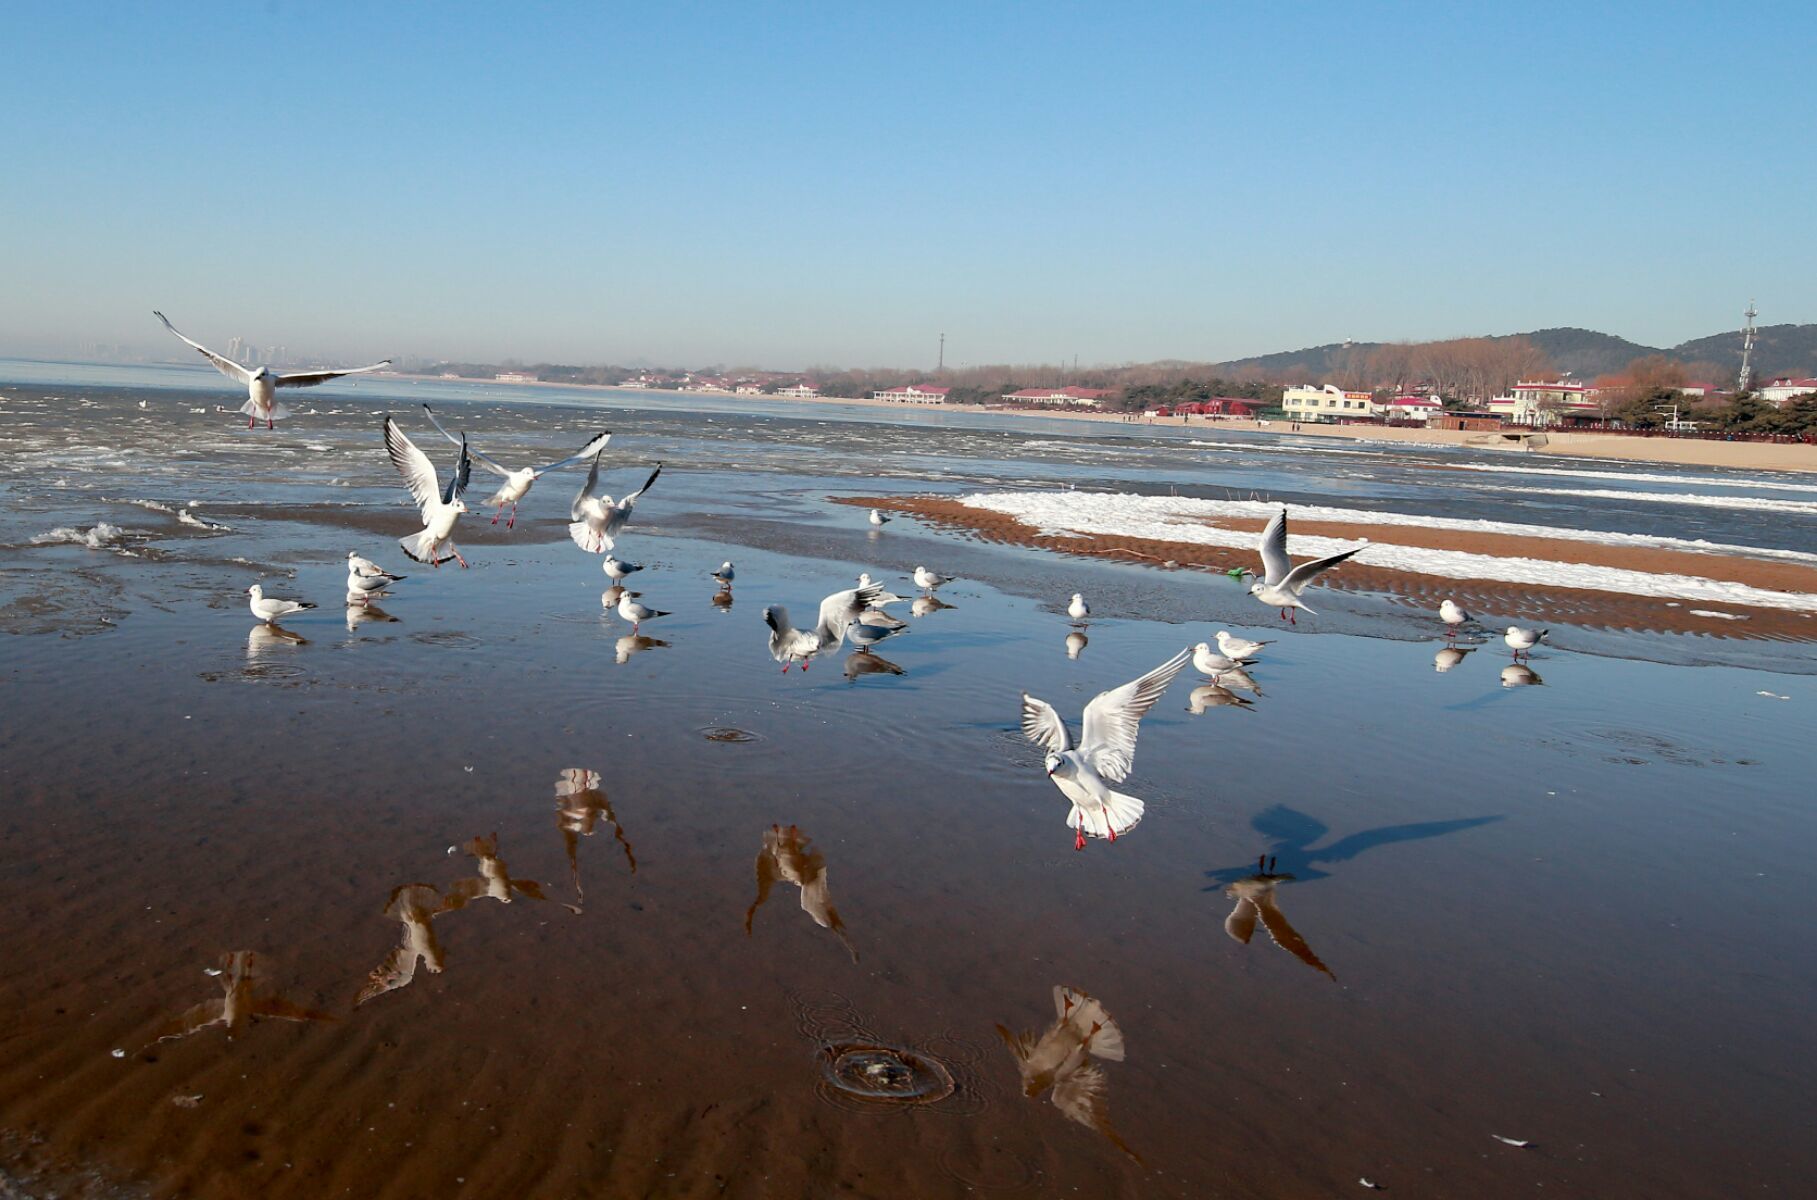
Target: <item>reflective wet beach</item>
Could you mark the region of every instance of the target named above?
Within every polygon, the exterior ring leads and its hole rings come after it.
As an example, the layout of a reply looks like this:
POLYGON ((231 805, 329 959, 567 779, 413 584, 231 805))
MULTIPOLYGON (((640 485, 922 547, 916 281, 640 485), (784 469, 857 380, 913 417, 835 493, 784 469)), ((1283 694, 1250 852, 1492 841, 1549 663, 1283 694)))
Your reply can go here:
MULTIPOLYGON (((1377 597, 1335 594, 1290 633, 1228 580, 978 543, 901 517, 879 533, 831 496, 1044 483, 1222 489, 1421 510, 1440 489, 1419 466, 1328 452, 1168 450, 1165 467, 1143 468, 1135 445, 942 423, 613 410, 613 493, 668 463, 622 545, 645 569, 625 585, 674 615, 632 631, 599 603, 607 579, 564 531, 574 475, 541 481, 509 533, 470 515, 461 530, 473 571, 405 564, 390 549, 413 515, 376 442, 382 389, 348 388, 267 438, 205 413, 214 392, 7 385, 4 389, 4 852, 0 875, 10 969, 0 979, 0 1124, 13 1174, 89 1170, 128 1187, 203 1196, 645 1195, 1310 1195, 1355 1190, 1359 1176, 1411 1195, 1794 1195, 1808 1176, 1810 938, 1810 645, 1559 628, 1516 681, 1500 639, 1448 648, 1433 619, 1377 597), (1133 833, 1075 854, 1062 803, 1015 724, 1023 689, 1075 719, 1083 702, 1224 627, 1272 638, 1246 690, 1187 672, 1147 718, 1129 788, 1149 805, 1133 833), (921 562, 960 577, 873 656, 844 652, 783 676, 765 649, 764 605, 802 612, 867 570, 908 596, 921 562), (1108 1135, 1065 1110, 1059 1081, 1035 1095, 1000 1029, 1053 1043, 1057 1064, 1101 1073, 1108 1135), (1056 987, 1091 998, 1121 1032, 1121 1059, 1068 1043, 1056 987), (202 1004, 221 1008, 237 952, 252 954, 245 1021, 157 1041, 202 1004), (370 611, 339 604, 349 548, 409 575, 370 611), (246 614, 244 586, 260 579, 321 606, 268 630, 246 614), (103 521, 122 527, 126 554, 33 536, 103 521), (1062 607, 1076 590, 1094 610, 1078 638, 1062 607), (336 1021, 264 1018, 264 998, 336 1021), (728 603, 708 573, 730 557, 739 573, 728 603), (192 508, 218 531, 125 500, 192 508), (180 411, 164 424, 135 408, 144 397, 180 411)), ((1809 551, 1812 518, 1794 513, 1571 498, 1585 525, 1809 551)), ((595 418, 549 404, 463 403, 451 388, 437 410, 536 450, 563 448, 595 418)), ((1712 482, 1705 493, 1810 499, 1808 493, 1712 482)))

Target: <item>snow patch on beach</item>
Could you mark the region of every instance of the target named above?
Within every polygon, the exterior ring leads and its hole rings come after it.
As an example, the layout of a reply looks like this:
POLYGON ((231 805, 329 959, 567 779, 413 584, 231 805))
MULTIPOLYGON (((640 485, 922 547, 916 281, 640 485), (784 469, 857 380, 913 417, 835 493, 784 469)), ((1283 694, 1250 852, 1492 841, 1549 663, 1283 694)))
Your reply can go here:
MULTIPOLYGON (((1282 506, 1263 502, 1080 492, 973 493, 957 499, 966 506, 1008 515, 1038 530, 1065 530, 1082 534, 1135 537, 1253 550, 1258 537, 1252 532, 1226 529, 1203 523, 1217 517, 1268 518, 1282 506)), ((1370 543, 1356 561, 1379 567, 1451 578, 1547 586, 1801 611, 1817 611, 1817 595, 1781 592, 1701 577, 1378 543, 1370 543)), ((1295 505, 1291 515, 1306 521, 1345 521, 1561 538, 1627 545, 1635 544, 1709 550, 1708 544, 1630 535, 1553 530, 1542 527, 1295 505)), ((1353 548, 1358 540, 1294 535, 1289 549, 1298 556, 1324 556, 1353 548)))
POLYGON ((1817 501, 1808 501, 1759 497, 1721 496, 1686 493, 1667 493, 1605 489, 1555 489, 1514 487, 1495 490, 1513 493, 1592 499, 1631 500, 1736 510, 1761 511, 1806 514, 1817 514, 1817 501))
POLYGON ((1524 474, 1617 481, 1702 486, 1712 486, 1805 492, 1817 491, 1817 480, 1810 483, 1786 482, 1754 478, 1735 478, 1560 468, 1550 468, 1460 463, 1450 465, 1453 469, 1498 474, 1524 474))

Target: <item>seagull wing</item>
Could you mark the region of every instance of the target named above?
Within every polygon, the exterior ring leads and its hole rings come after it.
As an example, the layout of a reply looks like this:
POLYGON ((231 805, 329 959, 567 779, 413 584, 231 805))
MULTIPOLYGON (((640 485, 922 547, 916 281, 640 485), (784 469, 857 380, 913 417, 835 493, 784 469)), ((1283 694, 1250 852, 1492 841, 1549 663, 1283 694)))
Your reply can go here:
POLYGON ((1116 783, 1125 779, 1131 770, 1139 723, 1191 658, 1191 650, 1183 651, 1143 676, 1120 687, 1100 694, 1089 703, 1084 712, 1080 750, 1094 770, 1107 782, 1116 783))
POLYGON ((1304 939, 1287 920, 1278 906, 1272 890, 1258 897, 1255 903, 1263 925, 1276 945, 1288 951, 1305 963, 1335 979, 1333 973, 1315 954, 1304 939))
POLYGON ((574 454, 548 465, 535 468, 538 475, 559 469, 603 451, 612 436, 611 431, 602 431, 574 454))
POLYGON ((828 596, 821 602, 816 630, 822 646, 830 650, 841 643, 852 625, 883 591, 879 583, 862 588, 847 589, 828 596))
POLYGON ((580 521, 589 516, 584 503, 591 497, 598 481, 600 460, 604 449, 596 452, 589 472, 571 508, 571 520, 580 521))
POLYGON ((249 384, 254 374, 246 368, 210 350, 180 333, 162 313, 154 310, 154 314, 172 334, 207 358, 212 365, 224 375, 244 385, 249 384))
POLYGON ((472 465, 471 454, 463 433, 460 443, 460 454, 456 465, 442 493, 441 499, 444 504, 451 504, 463 494, 470 480, 472 465))
POLYGON ((1241 943, 1248 944, 1253 935, 1258 917, 1258 908, 1248 896, 1239 895, 1235 906, 1225 920, 1224 925, 1225 932, 1233 939, 1241 943))
POLYGON ((1276 516, 1271 519, 1261 534, 1259 549, 1264 567, 1264 582, 1269 585, 1277 585, 1287 578, 1291 568, 1291 562, 1287 550, 1286 511, 1284 507, 1276 516))
POLYGON ((306 387, 318 385, 343 376, 380 370, 390 365, 391 360, 383 360, 378 363, 357 368, 337 369, 281 374, 274 377, 273 383, 274 387, 306 387))
POLYGON ((1311 560, 1292 569, 1281 582, 1283 586, 1296 595, 1319 575, 1334 567, 1368 547, 1364 545, 1321 559, 1311 560))
POLYGON ((996 1029, 1006 1046, 1019 1063, 1026 1064, 1034 1051, 1038 1040, 1036 1034, 1029 1032, 1013 1031, 999 1022, 996 1029))
POLYGON ((662 469, 662 464, 659 462, 642 487, 620 499, 619 507, 628 512, 639 498, 654 484, 662 469))
MULTIPOLYGON (((479 461, 482 467, 502 477, 508 478, 512 473, 509 469, 491 459, 476 448, 469 447, 467 452, 479 461)), ((464 435, 457 436, 442 426, 429 405, 425 402, 422 406, 431 423, 447 440, 457 445, 465 445, 464 435)))
POLYGON ((1071 741, 1064 722, 1050 703, 1023 693, 1022 728, 1025 737, 1051 754, 1059 754, 1071 749, 1071 741))
POLYGON ((384 439, 388 455, 405 482, 418 507, 426 513, 431 505, 438 500, 440 487, 434 467, 428 458, 402 431, 388 414, 384 420, 384 439))
POLYGON ((1071 1071, 1063 1073, 1056 1081, 1051 1097, 1052 1103, 1068 1118, 1099 1132, 1125 1153, 1140 1161, 1139 1157, 1122 1141, 1110 1123, 1108 1112, 1106 1075, 1099 1067, 1088 1062, 1071 1071))

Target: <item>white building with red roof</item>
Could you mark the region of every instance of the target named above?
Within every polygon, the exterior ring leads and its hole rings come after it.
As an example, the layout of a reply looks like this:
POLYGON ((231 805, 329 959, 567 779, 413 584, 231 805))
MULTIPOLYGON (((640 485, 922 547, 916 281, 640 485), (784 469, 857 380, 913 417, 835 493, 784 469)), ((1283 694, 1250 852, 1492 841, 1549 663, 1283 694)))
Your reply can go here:
POLYGON ((1600 414, 1601 408, 1592 398, 1594 389, 1585 384, 1566 379, 1553 381, 1537 380, 1516 382, 1509 395, 1492 398, 1488 403, 1488 411, 1516 424, 1537 425, 1552 425, 1564 419, 1593 417, 1600 414))
POLYGON ((1027 388, 1001 396, 1005 402, 1016 404, 1035 404, 1100 406, 1106 398, 1114 394, 1113 390, 1069 386, 1057 388, 1027 388))
POLYGON ((945 403, 950 388, 945 386, 921 385, 912 384, 889 389, 874 391, 870 398, 895 403, 940 405, 945 403))
POLYGON ((1757 389, 1761 398, 1777 406, 1782 406, 1797 396, 1817 392, 1817 378, 1780 378, 1757 389))
POLYGON ((1442 413, 1443 405, 1438 398, 1427 395, 1401 395, 1375 405, 1375 413, 1390 421, 1414 421, 1425 422, 1442 413))

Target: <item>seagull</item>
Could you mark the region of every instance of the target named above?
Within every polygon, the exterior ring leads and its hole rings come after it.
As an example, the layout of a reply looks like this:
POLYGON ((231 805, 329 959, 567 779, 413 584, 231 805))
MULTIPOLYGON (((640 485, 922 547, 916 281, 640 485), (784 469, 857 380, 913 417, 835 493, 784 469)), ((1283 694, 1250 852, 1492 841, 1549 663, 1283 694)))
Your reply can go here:
POLYGON ((270 430, 274 421, 291 415, 284 405, 274 401, 274 389, 281 387, 305 387, 317 385, 347 375, 375 371, 390 365, 390 359, 369 366, 282 374, 274 374, 265 366, 249 369, 209 350, 180 333, 162 313, 154 310, 154 314, 170 332, 203 355, 222 374, 247 387, 249 398, 239 411, 249 416, 248 429, 254 428, 258 419, 263 418, 270 430))
POLYGON ((1441 620, 1448 626, 1448 636, 1455 636, 1459 627, 1474 620, 1472 616, 1452 599, 1446 598, 1440 606, 1440 612, 1441 620))
POLYGON ((878 602, 883 593, 881 584, 848 589, 828 595, 820 604, 816 627, 811 631, 794 628, 785 607, 779 606, 765 607, 764 619, 771 629, 769 646, 772 657, 783 664, 784 674, 795 660, 801 661, 804 672, 814 654, 835 651, 856 623, 878 602))
POLYGON ((670 615, 668 611, 653 609, 641 603, 628 593, 620 597, 617 606, 618 616, 633 623, 633 634, 636 633, 642 621, 670 615))
MULTIPOLYGON (((539 467, 529 467, 513 470, 503 466, 476 449, 467 450, 484 469, 503 478, 505 482, 483 503, 496 508, 491 524, 496 525, 506 506, 510 505, 511 515, 507 523, 508 530, 514 527, 518 506, 541 476, 600 453, 606 446, 612 435, 610 431, 602 431, 575 453, 554 463, 539 467)), ((466 446, 464 435, 458 437, 442 427, 429 405, 425 403, 423 407, 430 421, 451 443, 466 446)))
POLYGON ((1510 625, 1504 636, 1504 641, 1513 651, 1513 656, 1517 661, 1525 652, 1529 657, 1532 648, 1549 634, 1549 629, 1535 630, 1510 625))
POLYGON ((264 596, 261 584, 254 584, 247 589, 250 596, 250 610, 255 617, 266 624, 274 624, 281 618, 297 612, 312 609, 316 607, 313 603, 296 601, 264 596))
POLYGON ((1285 508, 1267 524, 1260 538, 1260 552, 1265 570, 1264 578, 1250 586, 1250 593, 1266 604, 1279 608, 1281 617, 1297 625, 1297 616, 1292 610, 1312 611, 1301 602, 1300 596, 1316 577, 1366 548, 1368 544, 1293 567, 1287 551, 1286 512, 1285 508))
POLYGON ((870 624, 861 619, 849 627, 847 635, 855 647, 862 651, 869 651, 881 642, 902 632, 901 628, 891 628, 870 624))
POLYGON ((793 626, 786 609, 781 606, 768 606, 763 611, 764 620, 772 631, 769 638, 769 650, 775 660, 783 664, 784 674, 795 661, 800 661, 805 673, 813 655, 820 650, 820 639, 814 632, 797 629, 793 626))
POLYGON ((1089 640, 1086 634, 1079 630, 1075 629, 1068 633, 1065 642, 1068 660, 1076 660, 1087 645, 1089 640))
POLYGON ((1214 707, 1232 706, 1242 709, 1253 708, 1255 701, 1239 696, 1228 688, 1216 683, 1200 685, 1189 694, 1188 712, 1201 715, 1208 709, 1214 707))
POLYGON ((1074 593, 1069 604, 1067 611, 1070 618, 1075 622, 1083 622, 1090 616, 1090 608, 1083 599, 1081 593, 1074 593))
POLYGON ((1474 652, 1474 648, 1460 648, 1452 646, 1447 646, 1436 653, 1434 660, 1434 670, 1439 673, 1445 673, 1461 663, 1467 655, 1474 652))
POLYGON ((745 924, 747 935, 751 934, 756 911, 767 899, 777 878, 801 888, 800 907, 821 927, 833 932, 856 964, 859 955, 846 933, 843 922, 829 898, 824 855, 811 848, 811 842, 793 824, 786 829, 773 825, 770 831, 766 831, 756 861, 757 895, 747 912, 745 924))
POLYGON ((547 899, 539 882, 513 879, 498 854, 497 834, 485 836, 472 838, 464 847, 465 852, 477 860, 480 875, 455 882, 448 890, 445 906, 450 911, 458 909, 473 899, 490 898, 509 904, 514 892, 532 899, 540 900, 547 899))
POLYGON ((293 1021, 334 1021, 334 1015, 306 1008, 274 994, 260 984, 261 973, 257 966, 257 956, 252 950, 226 952, 220 959, 220 969, 210 971, 218 980, 223 994, 220 998, 199 1003, 166 1024, 151 1044, 187 1036, 214 1026, 225 1027, 229 1039, 241 1032, 250 1021, 265 1018, 293 1021))
POLYGON ((404 577, 380 576, 364 576, 355 571, 350 570, 347 579, 346 597, 349 603, 368 604, 372 595, 382 595, 392 581, 404 577))
POLYGON ((881 526, 890 522, 893 518, 884 514, 876 508, 871 508, 869 515, 869 523, 873 526, 881 526))
POLYGON ((382 568, 375 562, 361 556, 355 551, 350 551, 348 557, 349 572, 365 578, 381 578, 387 581, 398 581, 406 577, 390 573, 382 568))
POLYGON ((598 482, 600 455, 596 454, 587 478, 571 507, 570 536, 581 549, 591 553, 600 553, 613 549, 616 537, 629 519, 636 501, 654 484, 662 469, 662 463, 658 463, 642 487, 615 502, 609 495, 591 495, 598 482))
POLYGON ((1051 1087, 1050 1102, 1069 1119, 1097 1131, 1137 1162, 1142 1161, 1116 1132, 1109 1121, 1106 1095, 1107 1078, 1095 1060, 1124 1061, 1126 1049, 1120 1029, 1098 1001, 1078 989, 1057 985, 1053 990, 1056 1020, 1043 1034, 1015 1032, 1000 1023, 996 1028, 1018 1065, 1025 1094, 1032 1100, 1051 1087))
POLYGON ((620 560, 609 554, 602 563, 602 570, 615 581, 621 581, 630 575, 643 569, 641 564, 620 560))
POLYGON ((1106 784, 1122 782, 1131 770, 1139 722, 1188 662, 1192 653, 1185 649, 1135 681, 1098 694, 1084 709, 1081 743, 1075 750, 1063 720, 1050 704, 1023 693, 1022 729, 1027 739, 1046 750, 1045 771, 1072 805, 1067 823, 1076 829, 1075 848, 1083 851, 1087 834, 1112 841, 1138 824, 1145 809, 1140 799, 1113 791, 1106 784))
POLYGON ((723 587, 728 588, 732 586, 735 576, 735 570, 732 562, 728 559, 715 571, 711 573, 711 577, 720 582, 723 587))
POLYGON ((925 591, 932 591, 951 581, 953 577, 940 575, 921 566, 916 566, 913 577, 914 582, 925 591))
POLYGON ((1271 860, 1266 871, 1259 860, 1256 873, 1232 883, 1225 891, 1225 897, 1237 901, 1224 923, 1225 932, 1233 939, 1246 945, 1252 937, 1258 918, 1276 945, 1335 980, 1335 976, 1310 948, 1308 944, 1286 919, 1275 900, 1278 884, 1295 881, 1293 874, 1273 874, 1271 860))
POLYGON ((1273 643, 1269 641, 1260 641, 1245 639, 1232 635, 1226 630, 1219 630, 1215 635, 1215 639, 1222 654, 1231 659, 1251 659, 1258 655, 1262 648, 1273 643))
POLYGON ((1202 642, 1194 645, 1192 661, 1195 668, 1203 674, 1216 677, 1225 673, 1239 670, 1253 660, 1231 658, 1213 651, 1208 643, 1202 642))
POLYGON ((430 973, 442 973, 445 964, 444 953, 431 923, 435 916, 449 909, 436 887, 416 882, 395 888, 388 899, 384 914, 403 923, 401 942, 371 974, 355 1001, 356 1007, 380 995, 403 988, 414 980, 419 962, 430 973))
POLYGON ((403 432, 387 414, 383 423, 385 446, 390 459, 403 478, 421 513, 424 527, 420 533, 399 539, 400 548, 413 560, 437 567, 451 556, 464 570, 468 565, 450 537, 458 517, 467 510, 461 497, 471 475, 471 459, 464 444, 446 486, 438 485, 435 469, 428 458, 403 432))

